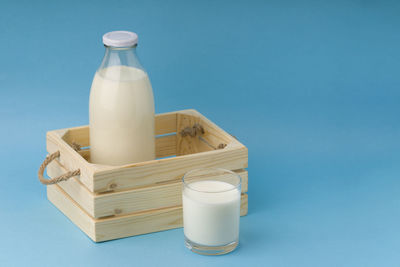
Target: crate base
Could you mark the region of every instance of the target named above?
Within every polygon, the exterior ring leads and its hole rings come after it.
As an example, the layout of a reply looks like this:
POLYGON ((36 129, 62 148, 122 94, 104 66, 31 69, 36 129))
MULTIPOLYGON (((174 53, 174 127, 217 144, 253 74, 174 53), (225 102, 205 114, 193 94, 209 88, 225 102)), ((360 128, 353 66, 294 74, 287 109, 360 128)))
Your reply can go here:
MULTIPOLYGON (((47 186, 47 194, 48 200, 52 203, 86 234, 95 242, 100 242, 114 239, 160 231, 182 227, 182 207, 180 206, 159 209, 139 212, 132 214, 108 217, 108 218, 95 219, 87 213, 67 194, 57 185, 47 186)), ((240 212, 242 217, 247 214, 248 206, 248 199, 247 194, 242 194, 241 203, 241 208, 240 212)))

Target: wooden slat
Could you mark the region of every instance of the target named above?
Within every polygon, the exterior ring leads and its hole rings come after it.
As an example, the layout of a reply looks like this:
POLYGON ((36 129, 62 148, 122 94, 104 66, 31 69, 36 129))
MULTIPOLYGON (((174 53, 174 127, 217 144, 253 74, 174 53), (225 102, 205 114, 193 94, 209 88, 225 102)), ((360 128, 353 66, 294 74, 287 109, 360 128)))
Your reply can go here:
POLYGON ((178 114, 183 113, 199 118, 199 122, 206 130, 206 131, 203 137, 205 139, 211 144, 216 147, 221 143, 229 144, 230 143, 235 142, 233 143, 238 143, 236 139, 232 137, 229 133, 226 132, 221 128, 206 117, 196 110, 192 109, 188 110, 186 110, 178 112, 178 114))
POLYGON ((81 182, 88 188, 92 191, 94 187, 94 183, 93 176, 96 166, 88 162, 68 144, 62 139, 63 133, 65 132, 58 130, 54 131, 46 133, 47 146, 47 150, 50 154, 59 151, 60 155, 59 159, 62 164, 70 171, 80 169, 81 174, 80 177, 81 182))
POLYGON ((95 223, 94 219, 90 216, 82 209, 64 192, 56 185, 47 186, 47 199, 51 202, 63 213, 76 225, 94 241, 96 241, 96 236, 95 223))
MULTIPOLYGON (((177 114, 177 155, 184 155, 196 153, 201 152, 199 149, 199 144, 198 146, 199 141, 198 137, 193 137, 189 135, 185 136, 182 136, 181 133, 186 127, 192 128, 194 124, 199 122, 201 118, 185 114, 177 114)), ((212 149, 207 148, 207 151, 212 149)))
POLYGON ((219 127, 200 113, 195 110, 186 110, 177 112, 177 155, 183 155, 202 152, 218 149, 219 145, 223 144, 226 145, 243 146, 232 136, 224 131, 219 127), (205 132, 203 135, 196 137, 187 136, 183 137, 179 134, 184 128, 188 127, 192 127, 196 122, 203 126, 205 132))
POLYGON ((69 144, 75 143, 74 142, 78 144, 82 147, 86 147, 90 145, 89 138, 89 126, 84 126, 76 127, 68 129, 67 133, 61 138, 69 144))
POLYGON ((83 158, 89 162, 90 162, 90 151, 89 149, 85 149, 83 150, 79 150, 78 152, 83 158))
POLYGON ((234 147, 233 146, 224 149, 186 155, 172 158, 165 158, 153 161, 149 161, 135 164, 122 166, 122 168, 110 168, 107 170, 97 170, 94 174, 94 182, 93 192, 99 192, 109 191, 111 189, 120 191, 125 189, 181 179, 184 174, 188 171, 196 168, 215 167, 227 169, 231 170, 247 168, 248 160, 248 152, 246 147, 234 147))
POLYGON ((158 135, 173 133, 177 131, 176 114, 176 112, 171 112, 169 113, 157 114, 155 117, 155 134, 158 135))
POLYGON ((175 134, 172 135, 159 137, 156 138, 156 157, 159 158, 167 157, 176 155, 176 148, 177 138, 175 134))
MULTIPOLYGON (((181 196, 182 184, 180 180, 167 184, 163 184, 128 190, 120 192, 114 192, 99 194, 94 194, 91 192, 75 178, 72 178, 67 181, 59 183, 59 186, 85 210, 90 215, 95 218, 105 217, 106 216, 127 214, 145 210, 149 210, 181 205, 181 196)), ((67 171, 56 159, 47 167, 47 172, 50 177, 55 177, 61 175, 67 171)), ((247 192, 248 186, 248 176, 247 171, 242 169, 235 172, 242 177, 242 193, 247 192)), ((208 177, 202 177, 203 180, 208 177)))
MULTIPOLYGON (((80 207, 93 217, 96 217, 94 199, 95 195, 91 192, 81 183, 77 177, 73 177, 66 181, 60 182, 58 185, 73 199, 80 205, 80 207)), ((47 167, 47 175, 52 178, 59 176, 67 172, 64 166, 57 160, 53 160, 47 167)))
MULTIPOLYGON (((47 191, 48 199, 74 223, 94 241, 100 242, 125 237, 143 234, 182 227, 182 210, 181 206, 142 212, 129 215, 105 218, 103 219, 94 219, 83 210, 79 206, 76 202, 72 199, 57 185, 47 186, 47 191)), ((243 194, 241 200, 241 216, 246 215, 248 210, 248 199, 247 194, 243 194)))

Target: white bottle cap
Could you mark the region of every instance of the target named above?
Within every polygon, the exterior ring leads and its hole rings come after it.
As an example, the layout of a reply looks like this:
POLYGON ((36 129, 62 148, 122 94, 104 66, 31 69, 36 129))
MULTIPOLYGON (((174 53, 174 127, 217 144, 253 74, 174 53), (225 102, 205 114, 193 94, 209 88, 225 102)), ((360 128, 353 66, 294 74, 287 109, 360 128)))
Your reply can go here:
POLYGON ((136 33, 127 31, 113 31, 107 33, 103 35, 103 41, 104 45, 108 46, 117 47, 128 47, 136 45, 138 41, 138 37, 136 33))

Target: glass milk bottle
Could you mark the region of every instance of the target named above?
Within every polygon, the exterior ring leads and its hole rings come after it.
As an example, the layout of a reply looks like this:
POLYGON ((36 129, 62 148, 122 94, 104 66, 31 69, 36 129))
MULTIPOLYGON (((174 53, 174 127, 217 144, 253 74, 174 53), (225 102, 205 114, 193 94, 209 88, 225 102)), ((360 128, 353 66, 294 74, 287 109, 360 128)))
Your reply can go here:
POLYGON ((106 49, 103 60, 93 79, 90 95, 89 111, 90 125, 90 147, 92 163, 108 165, 122 165, 155 159, 154 110, 154 102, 152 88, 147 74, 137 58, 136 49, 138 38, 136 33, 124 31, 107 32, 103 37, 103 42, 106 49))

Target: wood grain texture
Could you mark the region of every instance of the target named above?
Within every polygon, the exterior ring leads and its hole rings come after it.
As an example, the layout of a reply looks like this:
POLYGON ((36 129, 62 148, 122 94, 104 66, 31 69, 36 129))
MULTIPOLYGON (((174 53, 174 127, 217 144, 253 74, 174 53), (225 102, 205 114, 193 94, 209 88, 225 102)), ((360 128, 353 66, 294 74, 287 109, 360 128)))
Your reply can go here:
POLYGON ((174 156, 176 155, 177 143, 177 138, 176 133, 172 135, 164 136, 156 138, 156 157, 159 158, 174 156))
MULTIPOLYGON (((119 192, 113 192, 97 194, 91 192, 74 177, 64 182, 59 183, 59 186, 73 199, 90 215, 95 218, 99 218, 114 215, 118 216, 145 210, 159 209, 165 207, 177 206, 182 204, 181 195, 182 185, 181 180, 170 183, 143 187, 119 192)), ((50 177, 55 177, 67 171, 56 159, 47 167, 47 172, 50 177)), ((242 169, 235 172, 242 177, 242 193, 247 192, 248 186, 248 172, 242 169)), ((207 179, 207 177, 201 177, 201 179, 207 179)))
POLYGON ((56 185, 48 185, 47 188, 47 196, 48 200, 52 203, 65 215, 76 225, 94 241, 96 241, 95 226, 95 222, 93 218, 92 218, 71 199, 68 195, 61 191, 61 189, 56 185))
POLYGON ((248 160, 248 152, 246 147, 230 147, 224 149, 180 156, 172 158, 165 158, 152 161, 143 162, 131 165, 122 166, 121 168, 111 168, 108 170, 99 170, 95 172, 93 177, 95 183, 93 188, 94 192, 102 192, 111 190, 120 191, 125 189, 159 183, 163 183, 181 179, 181 178, 187 171, 198 168, 208 168, 212 167, 233 170, 247 168, 248 160))
POLYGON ((205 134, 202 136, 207 142, 208 143, 214 147, 219 147, 217 146, 221 143, 228 144, 226 145, 231 144, 235 146, 243 146, 241 143, 236 140, 233 136, 226 132, 221 128, 206 117, 196 110, 192 109, 184 110, 184 114, 199 118, 198 121, 205 129, 205 134))
POLYGON ((158 135, 162 135, 176 132, 177 130, 177 113, 175 112, 168 112, 170 113, 156 114, 155 119, 155 134, 158 135))
MULTIPOLYGON (((99 242, 120 238, 154 232, 170 229, 182 227, 182 207, 180 206, 160 209, 156 210, 140 212, 134 214, 122 216, 112 217, 101 219, 94 219, 88 214, 80 208, 78 204, 71 198, 57 185, 52 185, 47 187, 47 191, 48 199, 70 219, 74 223, 94 241, 99 242)), ((247 194, 242 194, 241 205, 241 216, 246 215, 248 210, 248 199, 247 194)))
MULTIPOLYGON (((68 180, 61 182, 58 185, 75 201, 80 205, 80 207, 93 217, 96 217, 95 208, 95 203, 94 199, 95 195, 84 186, 80 181, 78 177, 73 177, 68 180)), ((55 177, 61 174, 66 172, 65 168, 59 161, 55 160, 47 166, 47 175, 50 177, 55 177)))
MULTIPOLYGON (((179 113, 177 115, 177 156, 197 153, 203 151, 200 151, 199 146, 199 140, 197 136, 193 137, 189 135, 185 136, 182 136, 181 132, 186 128, 192 128, 193 126, 194 125, 200 121, 200 119, 201 118, 185 114, 179 113)), ((209 146, 206 151, 212 150, 209 146)))
POLYGON ((74 143, 78 144, 82 147, 86 147, 90 145, 89 136, 89 126, 79 126, 81 127, 77 127, 69 128, 68 130, 62 137, 62 139, 70 145, 74 143))
POLYGON ((90 163, 85 159, 68 144, 61 138, 64 136, 65 132, 61 130, 57 130, 46 133, 47 146, 47 150, 50 154, 60 150, 60 154, 59 161, 69 170, 73 170, 80 169, 81 173, 79 178, 81 181, 87 188, 92 189, 94 188, 94 184, 93 175, 96 169, 96 165, 90 163))

